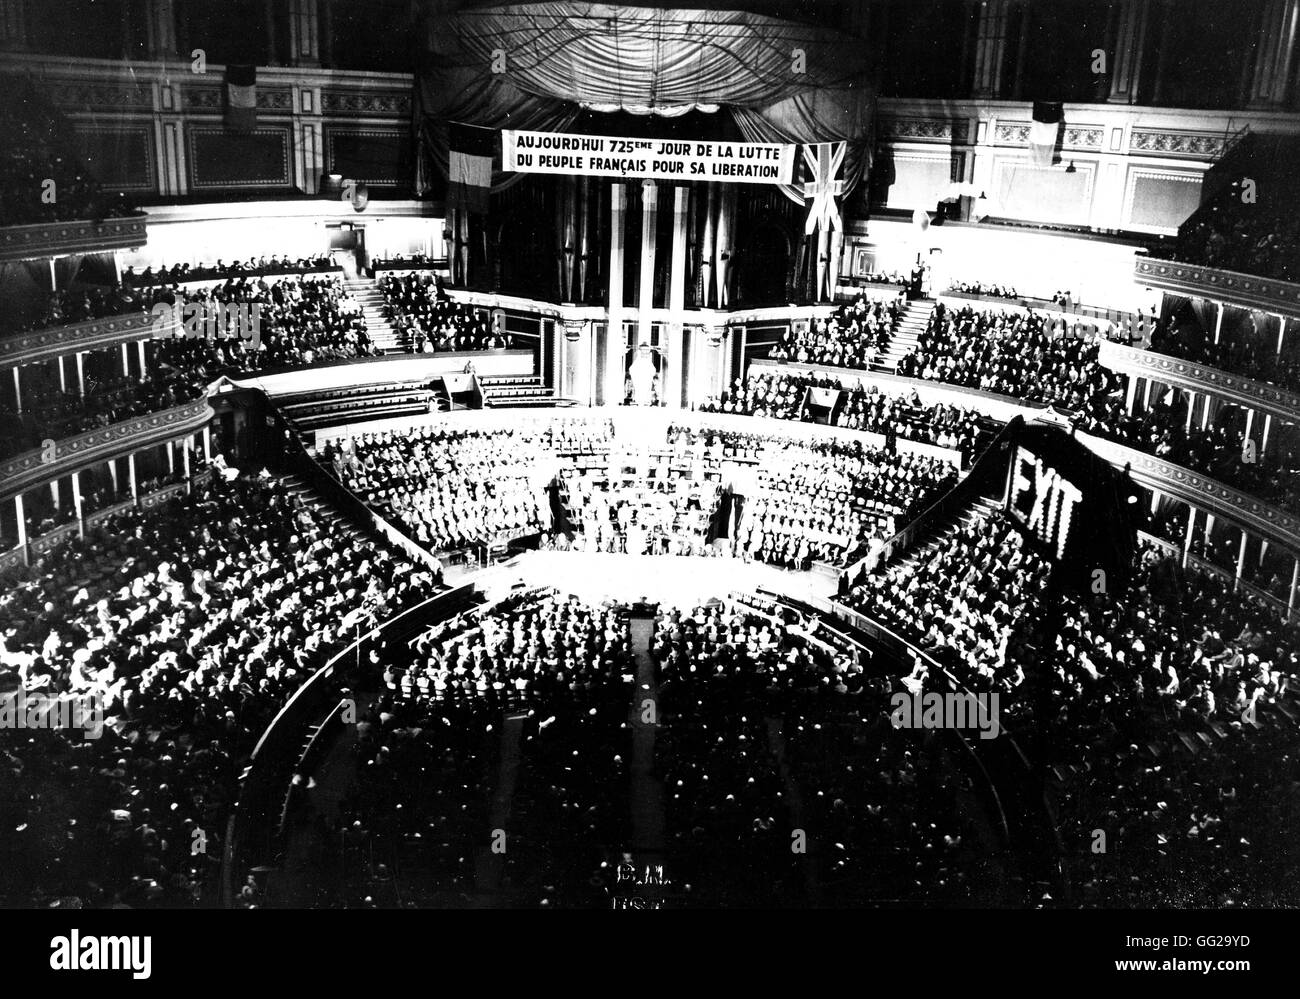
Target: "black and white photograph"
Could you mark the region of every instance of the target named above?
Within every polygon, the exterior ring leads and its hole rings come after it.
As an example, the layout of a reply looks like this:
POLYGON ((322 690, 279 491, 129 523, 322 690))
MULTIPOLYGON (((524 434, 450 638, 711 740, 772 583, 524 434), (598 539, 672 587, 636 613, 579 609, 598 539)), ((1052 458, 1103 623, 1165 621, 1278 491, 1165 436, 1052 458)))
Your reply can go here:
MULTIPOLYGON (((734 961, 757 970, 823 952, 922 969, 1015 953, 997 983, 1035 982, 1049 950, 1060 980, 1247 986, 1294 951, 1300 872, 1300 0, 542 0, 0 0, 0 916, 16 929, 5 967, 63 985, 260 981, 279 959, 336 987, 330 952, 447 961, 467 938, 506 932, 485 910, 554 911, 512 929, 556 958, 599 934, 625 955, 731 929, 734 961)), ((474 967, 514 974, 500 941, 474 967)))

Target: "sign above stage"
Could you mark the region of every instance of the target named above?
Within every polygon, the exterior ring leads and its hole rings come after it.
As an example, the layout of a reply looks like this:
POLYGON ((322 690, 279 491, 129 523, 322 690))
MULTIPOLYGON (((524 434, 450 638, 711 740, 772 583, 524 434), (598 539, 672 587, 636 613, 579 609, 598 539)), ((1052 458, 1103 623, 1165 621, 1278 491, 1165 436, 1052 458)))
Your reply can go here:
POLYGON ((649 139, 512 130, 502 130, 503 171, 674 180, 790 185, 793 181, 795 144, 649 139))

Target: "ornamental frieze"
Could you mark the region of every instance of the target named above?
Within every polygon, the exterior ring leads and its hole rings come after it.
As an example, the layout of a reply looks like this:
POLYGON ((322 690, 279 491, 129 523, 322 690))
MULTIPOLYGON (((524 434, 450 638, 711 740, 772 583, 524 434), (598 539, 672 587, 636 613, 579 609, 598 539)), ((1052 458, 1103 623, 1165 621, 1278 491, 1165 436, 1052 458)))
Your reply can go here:
MULTIPOLYGON (((1075 126, 1066 125, 1062 137, 1062 148, 1077 149, 1101 149, 1103 142, 1104 129, 1098 127, 1075 126)), ((1006 122, 998 121, 995 125, 995 141, 1000 144, 1021 145, 1029 145, 1030 122, 1006 122)))
POLYGON ((1146 128, 1132 128, 1130 135, 1129 151, 1193 157, 1200 159, 1216 159, 1223 153, 1226 139, 1222 134, 1186 132, 1146 128))
MULTIPOLYGON (((186 108, 219 112, 224 109, 224 95, 222 86, 185 86, 183 93, 183 100, 186 108)), ((272 88, 257 86, 256 91, 256 103, 258 111, 275 111, 290 112, 292 108, 292 94, 289 88, 272 88)))
POLYGON ((115 83, 104 81, 44 80, 40 82, 42 91, 55 105, 72 110, 83 110, 87 108, 109 108, 125 110, 153 109, 153 88, 149 82, 135 83, 115 83))
POLYGON ((945 119, 931 118, 883 117, 880 121, 881 138, 891 140, 946 141, 966 142, 968 137, 968 126, 966 118, 945 119))
POLYGON ((411 98, 409 94, 397 92, 363 92, 335 89, 321 89, 321 104, 324 114, 350 114, 355 115, 370 114, 406 117, 411 111, 411 98))

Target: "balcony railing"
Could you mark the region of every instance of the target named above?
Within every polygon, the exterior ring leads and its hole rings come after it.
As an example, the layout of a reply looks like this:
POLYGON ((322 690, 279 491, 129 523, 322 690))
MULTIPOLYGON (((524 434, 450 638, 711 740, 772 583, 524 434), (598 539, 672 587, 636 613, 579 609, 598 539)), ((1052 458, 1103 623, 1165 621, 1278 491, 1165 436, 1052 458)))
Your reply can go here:
POLYGON ((1256 309, 1300 318, 1300 284, 1199 265, 1138 256, 1135 260, 1134 281, 1139 284, 1184 295, 1198 297, 1244 308, 1256 309))
POLYGON ((163 321, 166 327, 154 330, 153 325, 157 317, 142 311, 17 334, 0 338, 0 368, 10 367, 48 360, 65 355, 114 347, 118 344, 175 335, 178 331, 178 317, 170 313, 163 321))
POLYGON ((1206 393, 1290 422, 1300 420, 1300 394, 1269 383, 1255 380, 1203 364, 1151 351, 1103 340, 1100 344, 1099 360, 1102 365, 1131 377, 1144 377, 1176 387, 1206 393))
POLYGON ((1201 473, 1117 443, 1078 432, 1077 437, 1095 453, 1117 467, 1129 466, 1133 480, 1140 485, 1153 488, 1238 525, 1255 535, 1282 545, 1293 552, 1300 552, 1300 517, 1201 473))
POLYGON ((47 460, 47 451, 42 448, 34 449, 0 463, 0 498, 7 498, 39 484, 100 462, 197 431, 209 423, 215 413, 205 398, 184 405, 135 417, 56 442, 52 459, 47 460))
POLYGON ((147 241, 145 216, 108 219, 100 222, 88 220, 42 223, 0 227, 0 261, 10 261, 41 258, 72 253, 97 252, 143 246, 147 241))

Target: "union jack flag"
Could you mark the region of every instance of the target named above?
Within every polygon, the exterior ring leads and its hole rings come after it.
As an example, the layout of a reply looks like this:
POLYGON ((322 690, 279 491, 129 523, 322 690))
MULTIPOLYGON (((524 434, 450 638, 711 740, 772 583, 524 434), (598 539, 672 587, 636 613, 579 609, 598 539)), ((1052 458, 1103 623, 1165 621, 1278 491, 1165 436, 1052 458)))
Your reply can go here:
POLYGON ((843 165, 846 149, 846 142, 808 144, 802 147, 804 161, 811 177, 810 181, 802 185, 802 195, 811 200, 804 233, 811 234, 820 226, 829 231, 843 228, 841 217, 835 198, 843 193, 843 181, 837 178, 843 165))

